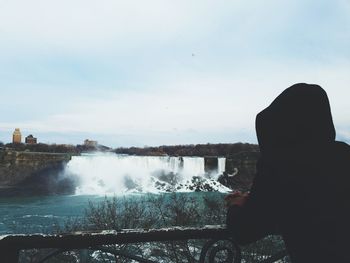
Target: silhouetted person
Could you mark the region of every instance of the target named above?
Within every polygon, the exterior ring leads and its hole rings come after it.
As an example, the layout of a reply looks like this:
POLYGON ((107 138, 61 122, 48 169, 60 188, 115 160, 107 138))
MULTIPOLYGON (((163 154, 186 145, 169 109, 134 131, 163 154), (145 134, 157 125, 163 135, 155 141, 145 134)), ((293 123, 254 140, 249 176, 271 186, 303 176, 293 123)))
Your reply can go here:
POLYGON ((328 99, 325 91, 317 85, 301 84, 296 84, 285 90, 273 101, 271 105, 257 115, 256 120, 256 130, 261 153, 261 157, 257 165, 257 173, 249 195, 238 193, 225 197, 228 204, 227 227, 239 244, 247 244, 262 238, 268 234, 277 233, 281 234, 284 240, 292 262, 322 262, 337 263, 350 262, 350 146, 342 142, 335 141, 335 132, 328 99))

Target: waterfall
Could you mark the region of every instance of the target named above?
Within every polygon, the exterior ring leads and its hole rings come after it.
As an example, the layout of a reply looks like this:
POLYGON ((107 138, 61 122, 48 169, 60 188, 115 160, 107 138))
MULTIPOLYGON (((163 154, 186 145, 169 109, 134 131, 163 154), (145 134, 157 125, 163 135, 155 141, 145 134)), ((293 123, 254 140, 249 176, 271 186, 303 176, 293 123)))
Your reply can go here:
POLYGON ((218 175, 224 174, 222 173, 226 170, 225 169, 226 158, 222 157, 219 157, 218 160, 218 175))
MULTIPOLYGON (((102 195, 109 194, 116 194, 128 192, 151 192, 156 193, 162 190, 176 189, 178 191, 186 191, 185 186, 191 183, 193 177, 199 177, 205 180, 204 175, 204 158, 200 157, 180 157, 158 156, 135 156, 100 153, 96 154, 86 154, 79 156, 73 156, 71 161, 68 163, 65 171, 66 175, 76 175, 79 179, 79 185, 76 190, 76 194, 98 194, 102 195)), ((222 171, 224 162, 220 157, 218 172, 222 171)))
POLYGON ((183 170, 181 174, 183 175, 183 179, 187 181, 192 179, 191 178, 194 176, 204 176, 205 173, 204 168, 204 158, 198 157, 182 157, 184 162, 184 165, 183 170))

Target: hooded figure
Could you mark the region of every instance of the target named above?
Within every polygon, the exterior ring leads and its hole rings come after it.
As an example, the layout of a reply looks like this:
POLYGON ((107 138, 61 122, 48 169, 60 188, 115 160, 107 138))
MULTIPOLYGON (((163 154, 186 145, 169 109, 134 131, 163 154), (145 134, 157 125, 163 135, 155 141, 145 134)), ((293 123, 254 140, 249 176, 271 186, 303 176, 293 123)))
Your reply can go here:
POLYGON ((295 84, 283 92, 264 110, 256 116, 256 129, 261 155, 257 165, 257 171, 250 194, 244 202, 233 204, 228 208, 227 221, 228 229, 239 244, 248 244, 271 234, 277 233, 282 235, 292 262, 350 262, 350 147, 345 143, 335 141, 335 131, 332 119, 329 103, 326 92, 320 86, 305 84, 295 84))

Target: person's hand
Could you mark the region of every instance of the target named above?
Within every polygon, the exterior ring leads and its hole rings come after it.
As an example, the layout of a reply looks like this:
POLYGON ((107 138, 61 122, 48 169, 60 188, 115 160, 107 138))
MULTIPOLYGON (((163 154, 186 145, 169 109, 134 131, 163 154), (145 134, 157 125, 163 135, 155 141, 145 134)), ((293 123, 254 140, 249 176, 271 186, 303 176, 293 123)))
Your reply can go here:
POLYGON ((231 193, 224 198, 225 202, 225 206, 228 207, 235 205, 242 206, 244 205, 249 195, 249 192, 247 192, 243 193, 239 191, 234 191, 236 192, 231 193))

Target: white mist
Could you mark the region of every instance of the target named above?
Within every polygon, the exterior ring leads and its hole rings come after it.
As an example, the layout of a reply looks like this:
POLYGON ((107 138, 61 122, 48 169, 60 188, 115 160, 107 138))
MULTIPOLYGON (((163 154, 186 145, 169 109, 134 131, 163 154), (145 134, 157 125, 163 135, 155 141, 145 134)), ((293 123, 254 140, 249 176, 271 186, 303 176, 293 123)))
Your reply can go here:
MULTIPOLYGON (((96 194, 100 195, 111 194, 121 194, 127 192, 151 192, 156 193, 160 191, 155 186, 156 181, 163 182, 161 176, 165 174, 173 174, 178 185, 189 183, 193 176, 204 177, 205 173, 204 168, 204 158, 200 157, 179 157, 157 156, 135 156, 96 153, 98 154, 85 154, 81 156, 74 156, 71 161, 67 164, 66 175, 73 174, 79 177, 80 183, 76 190, 76 194, 96 194)), ((221 174, 225 168, 225 158, 219 158, 218 163, 218 173, 212 177, 216 179, 218 174, 221 174)), ((176 191, 185 191, 183 188, 176 191)))

